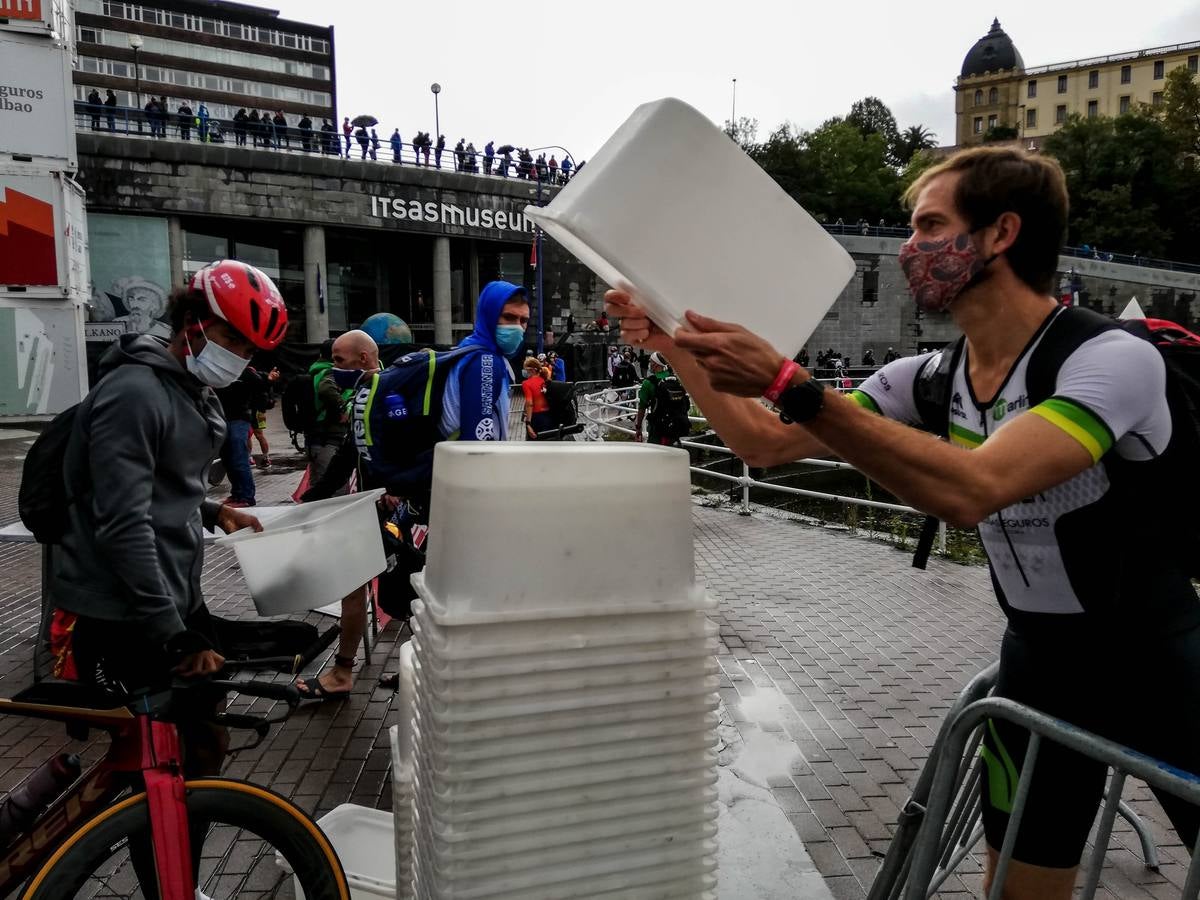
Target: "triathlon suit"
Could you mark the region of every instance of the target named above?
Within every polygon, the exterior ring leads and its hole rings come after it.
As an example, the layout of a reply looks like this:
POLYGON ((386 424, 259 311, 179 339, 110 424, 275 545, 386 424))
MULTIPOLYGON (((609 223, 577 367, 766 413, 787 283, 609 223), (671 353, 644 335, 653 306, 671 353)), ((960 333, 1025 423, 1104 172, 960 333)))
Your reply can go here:
MULTIPOLYGON (((1104 331, 1079 346, 1059 367, 1051 396, 1031 407, 1026 384, 1027 368, 1041 338, 1061 310, 1054 311, 1031 338, 993 397, 978 398, 969 377, 969 347, 965 347, 953 376, 948 440, 971 450, 1024 414, 1038 415, 1074 438, 1090 453, 1095 464, 1073 478, 988 516, 978 527, 999 601, 1008 619, 995 692, 1132 747, 1186 771, 1200 772, 1200 604, 1172 535, 1158 525, 1165 505, 1173 502, 1172 485, 1156 462, 1171 437, 1171 418, 1165 395, 1165 366, 1153 345, 1121 330, 1104 331)), ((1014 858, 1036 866, 1077 866, 1104 789, 1105 767, 1046 741, 1039 754, 1014 858)), ((1000 848, 1024 756, 1028 733, 1003 721, 990 721, 984 733, 982 793, 985 829, 989 845, 1000 848)), ((895 420, 921 428, 913 386, 924 365, 938 365, 934 353, 887 363, 850 396, 862 406, 895 420)), ((1158 797, 1184 842, 1193 846, 1200 821, 1199 811, 1165 794, 1158 797)))

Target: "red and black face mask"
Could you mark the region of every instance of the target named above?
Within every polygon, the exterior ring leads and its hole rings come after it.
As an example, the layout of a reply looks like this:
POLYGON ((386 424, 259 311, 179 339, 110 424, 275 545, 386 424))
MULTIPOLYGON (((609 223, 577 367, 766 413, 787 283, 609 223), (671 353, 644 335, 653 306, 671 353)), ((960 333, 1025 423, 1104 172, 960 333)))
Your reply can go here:
POLYGON ((963 291, 978 281, 980 275, 996 256, 984 259, 968 234, 964 232, 949 238, 935 241, 917 241, 911 238, 902 245, 899 254, 899 263, 904 273, 914 300, 921 309, 932 312, 944 312, 963 291))

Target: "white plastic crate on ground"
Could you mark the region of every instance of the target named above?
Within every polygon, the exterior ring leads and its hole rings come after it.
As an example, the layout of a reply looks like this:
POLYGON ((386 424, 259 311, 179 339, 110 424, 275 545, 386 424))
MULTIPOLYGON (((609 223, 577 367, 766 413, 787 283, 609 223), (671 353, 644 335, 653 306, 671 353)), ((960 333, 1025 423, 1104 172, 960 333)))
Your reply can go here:
POLYGON ((413 639, 401 652, 401 721, 396 743, 395 784, 398 881, 410 875, 413 896, 430 900, 612 898, 631 900, 710 897, 715 887, 717 697, 716 630, 704 615, 712 603, 693 577, 687 453, 648 447, 442 444, 435 453, 431 533, 452 536, 431 543, 427 569, 412 579, 421 597, 413 605, 413 639), (537 521, 547 491, 555 495, 556 527, 538 531, 538 566, 527 564, 531 533, 518 523, 537 521))

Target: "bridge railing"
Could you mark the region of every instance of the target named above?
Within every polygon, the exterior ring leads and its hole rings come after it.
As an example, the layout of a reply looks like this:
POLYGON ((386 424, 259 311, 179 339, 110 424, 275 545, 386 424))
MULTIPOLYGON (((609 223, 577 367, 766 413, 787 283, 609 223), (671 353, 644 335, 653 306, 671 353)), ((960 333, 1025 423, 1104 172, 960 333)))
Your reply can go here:
MULTIPOLYGON (((535 167, 532 162, 523 167, 514 152, 506 167, 503 154, 496 154, 489 163, 482 148, 476 148, 473 161, 465 154, 461 161, 451 145, 442 151, 439 167, 435 148, 430 148, 428 155, 418 152, 408 140, 394 150, 387 135, 379 134, 377 145, 368 139, 365 150, 353 133, 348 142, 341 132, 322 132, 319 127, 301 130, 294 118, 281 128, 261 121, 242 124, 209 116, 201 122, 194 109, 192 118, 181 118, 177 111, 169 111, 165 115, 151 116, 142 108, 97 105, 77 100, 74 105, 76 130, 154 140, 184 141, 268 150, 281 153, 330 156, 389 165, 425 166, 495 177, 534 177, 535 167)), ((546 171, 544 182, 561 185, 567 180, 559 168, 556 172, 546 171)))
MULTIPOLYGON (((732 475, 695 465, 689 466, 693 476, 717 479, 741 489, 741 512, 748 515, 751 511, 751 490, 756 489, 785 495, 839 503, 843 505, 917 515, 924 515, 910 506, 859 497, 799 488, 753 477, 750 468, 744 461, 738 460, 741 464, 741 475, 732 475)), ((588 423, 585 435, 590 440, 605 440, 615 433, 631 438, 636 434, 632 424, 637 412, 637 386, 621 388, 606 388, 583 394, 579 413, 588 423)), ((719 443, 712 442, 717 436, 710 430, 679 443, 684 448, 736 460, 734 452, 719 443)), ((794 461, 809 467, 858 471, 846 462, 817 458, 809 458, 794 461)), ((839 385, 832 379, 821 379, 829 388, 841 391, 849 390, 862 381, 839 385)), ((944 522, 939 524, 938 549, 942 554, 946 551, 946 528, 944 522)), ((702 416, 689 416, 690 422, 704 424, 708 421, 702 416)))

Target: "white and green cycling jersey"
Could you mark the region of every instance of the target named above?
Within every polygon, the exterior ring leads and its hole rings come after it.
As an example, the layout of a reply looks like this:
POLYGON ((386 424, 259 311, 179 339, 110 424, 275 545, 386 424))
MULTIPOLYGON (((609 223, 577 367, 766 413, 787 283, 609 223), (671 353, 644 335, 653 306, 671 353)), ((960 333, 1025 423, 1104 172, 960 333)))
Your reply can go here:
MULTIPOLYGON (((1136 612, 1132 607, 1144 601, 1137 594, 1155 590, 1156 573, 1146 572, 1153 549, 1140 518, 1151 514, 1154 507, 1136 494, 1145 487, 1140 475, 1154 471, 1153 461, 1164 451, 1171 436, 1171 416, 1165 393, 1166 374, 1162 357, 1153 345, 1119 329, 1104 331, 1081 344, 1059 367, 1051 396, 1031 406, 1025 375, 1032 355, 1056 311, 1031 339, 992 398, 977 397, 969 376, 969 347, 964 348, 953 376, 948 429, 951 444, 974 449, 1024 414, 1039 415, 1074 438, 1090 453, 1095 465, 1069 480, 990 515, 978 526, 1001 604, 1012 620, 1095 612, 1119 619, 1136 612), (1123 476, 1117 486, 1111 477, 1113 465, 1134 473, 1129 489, 1123 476)), ((881 368, 851 395, 858 403, 891 419, 920 427, 922 423, 913 388, 924 364, 938 364, 927 355, 902 358, 881 368)), ((1188 606, 1188 598, 1175 586, 1168 588, 1170 606, 1188 606)))

